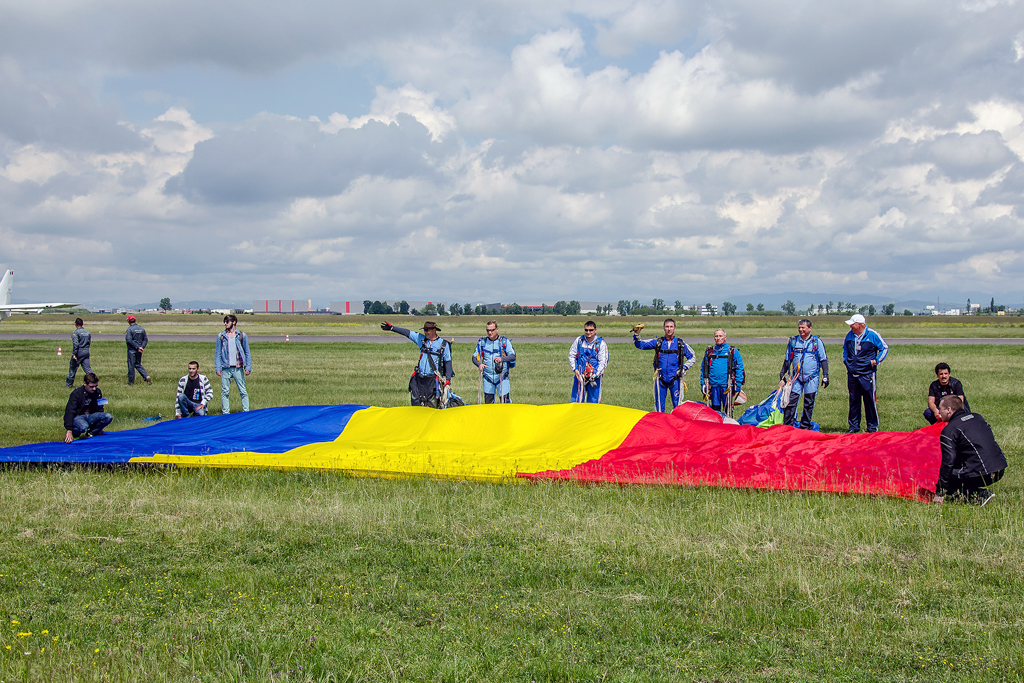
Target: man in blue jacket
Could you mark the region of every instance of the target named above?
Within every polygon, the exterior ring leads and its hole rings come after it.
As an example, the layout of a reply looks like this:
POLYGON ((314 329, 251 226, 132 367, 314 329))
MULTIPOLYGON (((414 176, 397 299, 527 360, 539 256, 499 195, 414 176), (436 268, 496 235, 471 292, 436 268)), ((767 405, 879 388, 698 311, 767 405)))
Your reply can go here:
POLYGON ((727 336, 724 330, 720 328, 714 332, 715 345, 707 347, 701 367, 701 382, 702 392, 713 409, 731 417, 732 413, 732 405, 745 380, 745 374, 742 358, 738 350, 727 343, 727 336))
POLYGON ((249 399, 244 378, 252 373, 251 355, 246 334, 237 329, 237 317, 233 314, 227 314, 223 320, 225 328, 217 337, 214 362, 216 374, 221 378, 221 397, 223 414, 230 414, 230 403, 229 396, 231 381, 234 380, 240 395, 243 413, 249 411, 249 399))
POLYGON ((850 330, 846 336, 843 348, 843 362, 847 369, 849 397, 848 433, 859 433, 862 412, 861 405, 863 401, 867 432, 878 432, 879 420, 877 410, 877 387, 876 374, 878 365, 888 356, 888 345, 875 331, 867 327, 865 317, 857 313, 844 323, 850 326, 850 330))
POLYGON ((127 385, 134 385, 136 369, 147 384, 152 384, 152 379, 146 371, 141 362, 144 350, 148 344, 148 337, 144 328, 137 324, 135 316, 129 314, 126 319, 129 325, 126 330, 125 337, 127 348, 127 358, 128 372, 127 385))
POLYGON ((666 393, 670 395, 673 408, 677 407, 683 397, 683 377, 695 362, 695 353, 683 340, 674 337, 675 327, 675 319, 668 318, 663 322, 664 337, 645 341, 640 339, 639 332, 643 326, 637 324, 633 329, 633 341, 636 348, 643 350, 655 349, 653 389, 656 412, 663 412, 666 407, 666 393))

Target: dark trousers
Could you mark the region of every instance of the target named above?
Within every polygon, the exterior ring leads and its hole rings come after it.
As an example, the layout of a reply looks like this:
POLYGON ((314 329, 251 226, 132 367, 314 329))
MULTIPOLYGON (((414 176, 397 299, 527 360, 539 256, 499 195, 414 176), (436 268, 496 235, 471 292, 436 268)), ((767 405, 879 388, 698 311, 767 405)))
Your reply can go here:
POLYGON ((438 383, 437 378, 433 375, 422 375, 418 373, 411 377, 409 385, 412 406, 424 406, 437 408, 439 400, 438 383))
MULTIPOLYGON (((803 410, 800 422, 801 427, 805 429, 811 429, 811 424, 816 397, 816 393, 805 393, 803 395, 803 410)), ((799 400, 799 396, 791 395, 790 402, 784 410, 784 424, 792 426, 796 423, 796 416, 799 400)))
MULTIPOLYGON (((484 404, 491 404, 495 402, 496 394, 488 394, 484 393, 484 404)), ((503 403, 512 403, 510 393, 503 395, 502 399, 503 403)))
POLYGON ((66 385, 69 387, 73 386, 74 381, 78 368, 81 367, 85 373, 90 373, 91 371, 90 357, 87 355, 77 360, 73 356, 70 360, 69 367, 69 372, 66 379, 66 385))
POLYGON ((967 498, 970 498, 977 494, 979 490, 1000 480, 1003 476, 1005 469, 1000 471, 983 475, 961 478, 951 476, 947 484, 946 494, 951 496, 959 494, 967 498))
POLYGON ((141 363, 142 353, 133 349, 128 349, 127 354, 128 376, 127 384, 134 384, 136 369, 144 380, 149 376, 141 363))
POLYGON ((877 410, 876 395, 876 372, 858 376, 848 374, 849 406, 848 424, 850 432, 856 432, 860 431, 861 415, 861 405, 863 401, 867 432, 874 432, 878 431, 879 422, 877 410))

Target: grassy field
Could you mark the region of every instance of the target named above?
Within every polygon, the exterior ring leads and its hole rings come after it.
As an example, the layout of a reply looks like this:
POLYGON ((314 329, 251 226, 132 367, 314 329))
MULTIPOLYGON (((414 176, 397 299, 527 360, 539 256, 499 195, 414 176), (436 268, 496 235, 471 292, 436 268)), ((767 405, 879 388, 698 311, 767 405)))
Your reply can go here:
MULTIPOLYGON (((379 323, 385 318, 397 325, 419 329, 427 318, 406 316, 373 316, 277 315, 259 314, 240 316, 239 326, 251 335, 390 335, 380 330, 379 323)), ((1012 338, 1024 337, 1024 318, 981 316, 955 318, 875 316, 868 323, 885 337, 902 338, 953 337, 1012 338)), ((710 339, 716 327, 724 327, 733 337, 787 337, 796 333, 796 322, 801 316, 769 317, 761 316, 700 317, 676 317, 681 337, 710 339)), ((529 336, 568 336, 579 334, 588 316, 539 316, 497 316, 502 332, 511 338, 529 336)), ((139 322, 152 334, 217 334, 223 327, 221 315, 139 314, 139 322)), ((0 325, 0 332, 71 334, 74 315, 49 313, 12 316, 0 325)), ((660 329, 664 316, 636 317, 607 316, 595 318, 600 334, 610 337, 627 337, 634 322, 645 322, 649 332, 660 329)), ((482 336, 485 323, 491 316, 433 317, 443 329, 443 336, 482 336)), ((99 338, 108 335, 122 337, 126 326, 123 315, 86 315, 86 327, 99 338)), ((850 329, 843 323, 847 316, 820 316, 814 318, 814 333, 826 337, 843 337, 850 329)))
MULTIPOLYGON (((321 473, 6 468, 0 471, 0 680, 575 681, 585 680, 812 681, 824 680, 1013 681, 1024 678, 1024 502, 1016 469, 995 487, 999 497, 983 509, 854 496, 659 487, 474 484, 420 480, 368 480, 321 473)), ((248 382, 253 406, 332 403, 407 404, 405 382, 417 352, 413 345, 276 343, 254 346, 255 371, 248 382)), ((917 429, 933 363, 946 359, 964 384, 974 409, 988 417, 1013 466, 1024 452, 1017 385, 1024 363, 1019 348, 902 346, 892 351, 880 374, 882 428, 917 429)), ((61 438, 66 358, 57 359, 52 341, 3 342, 0 350, 6 370, 0 384, 0 445, 61 438)), ((145 416, 173 414, 174 384, 194 357, 209 371, 210 343, 154 343, 146 361, 157 382, 124 387, 123 342, 94 342, 94 364, 119 429, 140 427, 145 416)), ((569 391, 565 344, 524 345, 513 376, 515 401, 537 403, 563 402, 569 391)), ((605 402, 649 409, 650 353, 616 345, 606 379, 605 402)), ((742 348, 751 375, 746 390, 756 401, 776 383, 782 344, 742 348)), ((845 430, 845 378, 841 363, 833 360, 833 386, 821 393, 816 416, 827 432, 845 430)), ((456 347, 456 390, 471 403, 477 397, 467 348, 456 347)))

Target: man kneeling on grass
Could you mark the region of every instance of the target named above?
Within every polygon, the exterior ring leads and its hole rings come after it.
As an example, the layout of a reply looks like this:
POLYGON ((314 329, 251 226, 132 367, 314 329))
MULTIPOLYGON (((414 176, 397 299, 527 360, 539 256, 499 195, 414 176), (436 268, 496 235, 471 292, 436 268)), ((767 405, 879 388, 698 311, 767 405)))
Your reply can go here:
POLYGON ((207 407, 213 396, 213 390, 207 377, 199 373, 199 363, 191 360, 188 364, 188 374, 180 378, 177 387, 177 392, 175 408, 175 419, 192 416, 205 416, 207 412, 207 407))
POLYGON ((74 439, 83 435, 87 437, 102 434, 105 427, 111 423, 113 418, 111 414, 103 411, 103 406, 107 405, 98 386, 98 379, 96 374, 89 372, 84 375, 84 384, 71 392, 66 407, 64 419, 64 425, 66 429, 65 443, 71 443, 74 439))
POLYGON ((985 487, 1001 479, 1007 466, 1005 455, 995 440, 991 428, 981 415, 966 411, 960 396, 949 395, 942 398, 939 404, 939 419, 947 423, 940 435, 942 461, 933 502, 942 503, 947 495, 954 496, 956 500, 983 506, 995 495, 985 487))

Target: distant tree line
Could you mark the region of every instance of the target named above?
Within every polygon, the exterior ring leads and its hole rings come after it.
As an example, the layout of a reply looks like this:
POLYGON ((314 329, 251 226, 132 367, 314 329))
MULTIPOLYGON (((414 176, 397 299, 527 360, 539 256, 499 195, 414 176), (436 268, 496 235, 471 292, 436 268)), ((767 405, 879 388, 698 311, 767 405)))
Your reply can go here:
MULTIPOLYGON (((426 304, 421 311, 412 307, 404 300, 398 302, 397 309, 386 302, 363 300, 363 314, 388 315, 399 314, 403 315, 430 316, 494 315, 498 314, 511 315, 581 315, 581 305, 579 301, 558 301, 552 306, 542 305, 539 310, 523 307, 517 303, 503 304, 497 307, 480 304, 474 306, 469 303, 464 304, 440 302, 426 304)), ((599 313, 609 314, 612 309, 611 305, 599 307, 599 313)))
MULTIPOLYGON (((539 309, 523 307, 517 303, 503 304, 498 307, 490 306, 440 302, 436 304, 428 303, 422 310, 410 309, 410 305, 404 300, 397 303, 396 307, 380 301, 363 300, 363 314, 384 315, 398 314, 405 315, 442 316, 479 315, 581 315, 580 301, 558 301, 552 307, 544 304, 539 309)), ((880 311, 873 304, 861 305, 843 301, 812 304, 806 309, 798 309, 793 300, 788 300, 777 310, 766 309, 762 302, 745 304, 745 315, 757 316, 804 315, 851 315, 857 312, 867 316, 915 315, 907 308, 900 314, 896 312, 894 303, 882 305, 880 311)), ((679 299, 669 306, 664 299, 655 298, 648 304, 635 300, 619 300, 613 308, 612 304, 597 306, 597 315, 610 315, 613 310, 624 316, 701 315, 701 306, 684 306, 679 299)), ((969 298, 961 315, 995 315, 1001 311, 1011 314, 1022 314, 1003 305, 996 305, 993 296, 988 307, 973 307, 969 298)), ((738 306, 726 300, 718 310, 725 316, 737 315, 738 306)), ((712 315, 716 315, 716 309, 710 302, 702 307, 712 315)), ((161 309, 170 310, 170 299, 166 298, 161 301, 161 309)))

